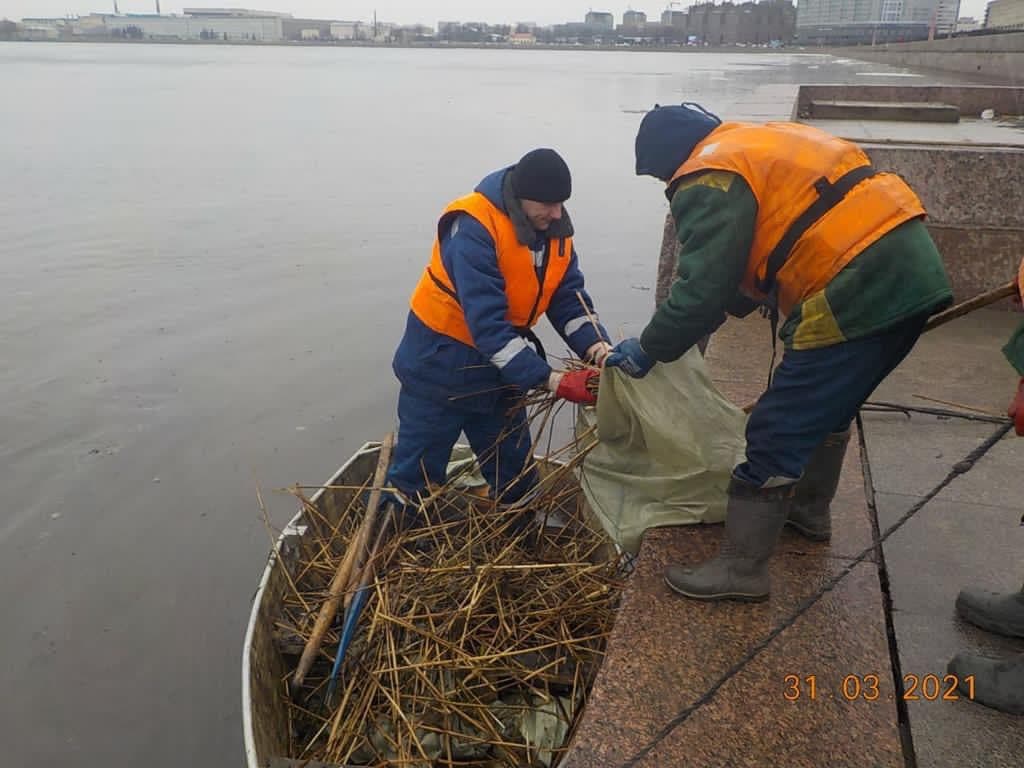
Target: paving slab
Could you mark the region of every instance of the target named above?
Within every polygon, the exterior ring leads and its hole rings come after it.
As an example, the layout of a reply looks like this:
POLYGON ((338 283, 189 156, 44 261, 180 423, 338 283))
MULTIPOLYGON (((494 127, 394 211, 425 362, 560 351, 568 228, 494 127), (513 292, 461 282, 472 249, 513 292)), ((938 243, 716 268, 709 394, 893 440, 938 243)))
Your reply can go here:
MULTIPOLYGON (((947 477, 954 467, 987 440, 998 427, 995 425, 947 418, 943 419, 921 414, 904 415, 893 413, 863 412, 862 420, 873 485, 876 492, 894 493, 924 496, 930 493, 947 477)), ((899 402, 909 403, 906 397, 900 397, 899 402)))
POLYGON ((1015 512, 1019 521, 1024 511, 1024 488, 1021 480, 1024 475, 1024 441, 1011 433, 996 444, 974 464, 970 472, 960 475, 941 491, 937 498, 949 501, 961 501, 1006 508, 1015 512))
POLYGON ((726 682, 711 699, 679 725, 637 765, 652 768, 663 766, 790 766, 904 766, 897 721, 896 690, 888 664, 888 647, 884 629, 882 604, 878 595, 878 576, 874 565, 862 563, 800 616, 769 645, 726 682), (815 695, 812 700, 808 677, 814 676, 815 695), (799 686, 794 688, 788 674, 799 677, 799 686))
MULTIPOLYGON (((785 674, 820 674, 829 681, 842 669, 885 669, 889 660, 875 565, 829 558, 823 553, 780 553, 771 561, 772 597, 762 604, 708 604, 676 597, 663 582, 663 568, 672 563, 701 561, 715 552, 718 525, 654 530, 646 536, 609 643, 605 664, 593 690, 566 768, 583 768, 625 765, 650 746, 658 743, 689 710, 699 712, 750 662, 777 645, 796 622, 817 605, 830 606, 835 596, 848 594, 833 583, 853 568, 863 574, 861 598, 826 610, 837 611, 841 618, 831 622, 808 621, 801 627, 816 627, 813 637, 800 630, 790 633, 788 644, 746 683, 759 686, 742 707, 718 711, 714 716, 719 725, 718 745, 723 748, 735 734, 736 743, 728 748, 737 753, 749 747, 741 727, 758 711, 760 730, 772 732, 784 704, 785 674)), ((665 765, 720 765, 732 763, 687 762, 695 749, 674 743, 661 748, 665 765)), ((848 712, 842 709, 821 708, 819 726, 837 733, 846 727, 848 712)))
MULTIPOLYGON (((933 674, 942 682, 949 659, 959 651, 975 651, 998 657, 1024 652, 1024 643, 993 636, 961 621, 955 614, 955 600, 960 589, 971 586, 1011 591, 1019 588, 1024 575, 1024 528, 1020 527, 1024 441, 1005 437, 970 465, 963 461, 997 432, 998 425, 916 414, 906 417, 893 414, 863 413, 862 418, 879 528, 884 532, 914 507, 918 510, 883 542, 884 568, 891 602, 894 643, 901 676, 908 685, 933 674), (954 466, 963 471, 942 487, 954 466)), ((981 311, 924 336, 907 359, 882 385, 873 398, 918 406, 959 410, 955 403, 1000 416, 1017 380, 999 349, 1020 320, 1020 314, 981 311), (928 402, 916 394, 947 402, 928 402)), ((918 766, 1018 766, 1024 753, 1023 719, 999 713, 963 699, 928 701, 922 698, 905 702, 913 752, 918 766)))
POLYGON ((947 661, 959 651, 969 651, 997 657, 1024 652, 1024 645, 1013 645, 950 618, 905 614, 897 617, 901 674, 907 686, 901 696, 918 696, 917 700, 906 701, 917 768, 1020 768, 1024 751, 1024 732, 1020 717, 1004 714, 968 700, 962 695, 956 700, 943 699, 952 684, 944 679, 947 661), (935 696, 934 679, 926 693, 920 683, 928 674, 934 674, 940 683, 938 699, 927 701, 923 695, 935 696), (936 626, 942 623, 950 624, 954 629, 936 633, 936 626), (915 682, 919 683, 912 693, 909 687, 915 682))
MULTIPOLYGON (((955 613, 955 598, 962 588, 972 586, 1011 591, 1019 589, 1023 574, 1020 554, 1024 549, 1024 529, 1017 527, 1018 510, 935 498, 926 504, 883 544, 893 609, 893 623, 901 670, 907 690, 930 674, 943 681, 948 660, 958 651, 969 650, 999 657, 1024 652, 1024 643, 991 635, 960 620, 955 613)), ((914 694, 922 698, 906 702, 918 766, 983 765, 988 767, 1020 765, 1020 755, 1024 754, 1024 733, 1020 718, 999 713, 961 697, 953 702, 943 698, 927 701, 923 689, 914 694)))

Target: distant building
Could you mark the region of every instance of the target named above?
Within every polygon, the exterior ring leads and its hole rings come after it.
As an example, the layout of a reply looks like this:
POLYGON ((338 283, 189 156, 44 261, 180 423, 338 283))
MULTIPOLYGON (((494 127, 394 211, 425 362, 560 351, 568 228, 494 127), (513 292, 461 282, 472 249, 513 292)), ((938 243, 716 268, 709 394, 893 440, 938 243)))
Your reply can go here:
POLYGON ((934 27, 934 33, 938 35, 946 35, 954 32, 959 14, 960 0, 902 0, 903 10, 902 14, 898 21, 923 24, 934 27))
POLYGON ((392 28, 390 32, 391 38, 404 43, 427 40, 434 38, 434 32, 433 28, 420 24, 412 25, 397 25, 392 28))
POLYGON ((972 17, 962 17, 957 21, 956 32, 970 32, 978 30, 982 28, 982 23, 972 17))
POLYGON ((183 8, 182 15, 198 18, 291 18, 292 14, 286 13, 234 8, 183 8))
POLYGON ((57 26, 49 24, 43 24, 35 22, 24 21, 19 27, 19 38, 23 40, 32 41, 54 41, 59 39, 60 35, 60 31, 57 26))
POLYGON ((154 40, 204 40, 264 42, 276 42, 284 39, 282 18, 278 16, 222 16, 205 13, 197 17, 189 16, 127 15, 103 15, 104 24, 112 36, 154 40))
POLYGON ((80 17, 72 21, 72 33, 75 37, 82 38, 94 37, 99 38, 109 36, 109 31, 105 22, 105 17, 97 14, 89 14, 91 15, 80 17))
POLYGON ((317 28, 304 28, 300 30, 300 40, 319 40, 321 36, 320 30, 317 28))
POLYGON ((959 8, 959 0, 800 0, 797 9, 796 31, 798 40, 805 44, 847 45, 906 41, 927 39, 931 33, 946 34, 954 31, 959 8))
POLYGON ((622 26, 629 28, 641 28, 645 26, 647 21, 647 17, 646 13, 641 11, 627 10, 623 15, 623 19, 622 26))
POLYGON ((328 20, 294 18, 282 18, 282 33, 285 40, 298 40, 309 39, 309 31, 314 30, 318 33, 319 39, 325 40, 331 38, 330 26, 332 21, 328 20))
POLYGON ((716 5, 711 2, 702 3, 691 6, 686 16, 685 32, 688 40, 697 44, 721 46, 726 45, 765 45, 790 43, 793 38, 796 25, 796 9, 790 0, 763 0, 759 2, 747 2, 740 4, 726 2, 716 5))
POLYGON ((584 24, 591 27, 604 29, 610 31, 614 30, 614 18, 613 14, 605 12, 597 12, 591 11, 586 14, 584 24))
POLYGON ((520 32, 514 32, 509 37, 509 42, 514 45, 520 46, 525 45, 535 45, 537 41, 536 35, 532 33, 520 32))
POLYGON ((368 30, 365 24, 359 21, 341 21, 330 23, 330 35, 333 39, 340 40, 365 40, 372 37, 372 30, 368 30))
POLYGON ((667 9, 661 14, 661 26, 669 26, 678 28, 686 26, 687 13, 683 11, 678 11, 667 9))
POLYGON ((993 0, 987 4, 984 28, 1024 29, 1024 0, 993 0))
POLYGON ((956 31, 957 21, 959 16, 960 4, 960 0, 939 0, 935 8, 935 30, 937 34, 949 35, 956 31))
POLYGON ((369 33, 369 39, 375 42, 386 42, 392 40, 395 36, 398 25, 391 22, 377 22, 364 25, 369 33))

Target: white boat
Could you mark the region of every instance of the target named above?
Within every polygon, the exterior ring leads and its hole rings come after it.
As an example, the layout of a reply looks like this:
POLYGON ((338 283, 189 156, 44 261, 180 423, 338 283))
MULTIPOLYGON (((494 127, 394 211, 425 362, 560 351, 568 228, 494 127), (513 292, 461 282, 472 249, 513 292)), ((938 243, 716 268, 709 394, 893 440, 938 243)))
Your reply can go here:
MULTIPOLYGON (((282 564, 291 570, 299 561, 303 538, 310 529, 303 512, 299 512, 283 530, 269 558, 254 598, 244 642, 242 660, 242 695, 244 744, 248 768, 317 768, 324 764, 289 758, 289 723, 286 682, 293 671, 294 660, 283 655, 275 636, 275 619, 279 617, 282 600, 291 587, 282 564)), ((320 514, 333 524, 349 506, 355 493, 372 479, 379 457, 380 443, 372 442, 364 445, 309 499, 320 514)), ((583 513, 599 527, 574 478, 558 473, 574 485, 581 499, 583 513)), ((543 477, 560 463, 551 462, 540 466, 543 477)))

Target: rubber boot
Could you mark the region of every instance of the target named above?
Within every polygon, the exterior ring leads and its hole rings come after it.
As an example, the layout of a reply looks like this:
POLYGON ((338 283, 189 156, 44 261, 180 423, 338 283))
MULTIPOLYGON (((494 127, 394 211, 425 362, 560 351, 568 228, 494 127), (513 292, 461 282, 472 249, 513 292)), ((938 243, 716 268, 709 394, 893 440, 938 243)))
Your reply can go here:
POLYGON ((956 676, 958 688, 962 695, 968 697, 973 695, 973 700, 984 705, 1009 714, 1024 715, 1024 653, 1004 660, 991 659, 967 653, 959 653, 950 662, 946 668, 949 673, 956 676))
POLYGON ((786 523, 808 539, 815 541, 828 541, 831 536, 831 525, 830 504, 836 492, 850 436, 850 429, 844 432, 829 434, 812 455, 804 471, 804 475, 794 488, 794 500, 786 523))
POLYGON ((1011 637, 1024 638, 1024 587, 1021 591, 1010 593, 1000 593, 976 589, 961 590, 956 601, 956 608, 959 615, 967 621, 987 631, 1011 637))
POLYGON ((730 483, 725 529, 725 538, 716 557, 692 569, 672 565, 665 572, 665 581, 671 589, 686 597, 703 600, 728 600, 759 601, 767 598, 771 589, 767 565, 786 520, 788 509, 792 501, 793 485, 767 489, 757 488, 733 477, 730 483))

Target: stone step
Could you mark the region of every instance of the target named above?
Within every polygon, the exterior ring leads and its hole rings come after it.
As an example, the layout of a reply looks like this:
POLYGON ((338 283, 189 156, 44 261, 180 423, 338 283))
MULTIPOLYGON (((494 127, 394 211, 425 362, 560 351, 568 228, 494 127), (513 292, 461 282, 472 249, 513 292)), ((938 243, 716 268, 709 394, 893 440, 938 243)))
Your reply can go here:
POLYGON ((943 103, 923 102, 882 102, 839 100, 811 100, 810 105, 811 116, 817 119, 876 120, 955 123, 959 121, 960 111, 957 106, 943 103))

